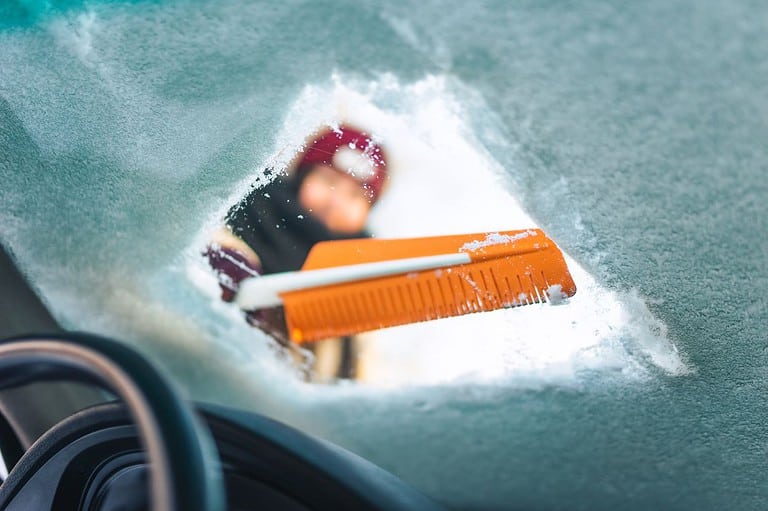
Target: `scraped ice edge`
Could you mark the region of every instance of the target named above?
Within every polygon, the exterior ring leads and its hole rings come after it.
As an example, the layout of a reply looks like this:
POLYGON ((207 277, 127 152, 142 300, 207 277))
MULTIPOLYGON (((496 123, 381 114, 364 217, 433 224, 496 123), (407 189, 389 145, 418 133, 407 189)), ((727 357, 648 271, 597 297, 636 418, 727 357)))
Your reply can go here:
MULTIPOLYGON (((474 383, 500 385, 555 383, 567 386, 586 371, 608 371, 629 379, 646 378, 653 366, 672 376, 690 371, 660 322, 636 293, 610 291, 597 284, 592 276, 565 253, 565 257, 578 288, 576 296, 566 300, 554 289, 549 290, 550 303, 392 328, 363 336, 364 378, 361 384, 323 388, 329 392, 367 392, 373 389, 474 383)), ((339 118, 373 132, 386 144, 392 178, 389 189, 373 212, 370 228, 377 237, 402 237, 525 229, 537 226, 500 182, 504 169, 484 150, 464 121, 469 116, 490 119, 494 116, 481 105, 471 105, 466 112, 454 97, 473 97, 459 89, 464 86, 435 75, 405 86, 389 75, 367 82, 335 76, 329 82, 306 87, 285 117, 286 122, 276 138, 276 147, 269 165, 287 165, 303 146, 303 137, 323 123, 334 127, 339 118), (471 205, 459 210, 455 204, 471 205)), ((512 236, 494 233, 465 246, 470 250, 513 241, 512 236)), ((221 206, 222 213, 242 196, 251 182, 264 178, 259 164, 228 203, 221 206)), ((216 224, 212 219, 196 241, 196 248, 205 242, 205 230, 216 224)), ((528 230, 514 238, 536 233, 528 230)))

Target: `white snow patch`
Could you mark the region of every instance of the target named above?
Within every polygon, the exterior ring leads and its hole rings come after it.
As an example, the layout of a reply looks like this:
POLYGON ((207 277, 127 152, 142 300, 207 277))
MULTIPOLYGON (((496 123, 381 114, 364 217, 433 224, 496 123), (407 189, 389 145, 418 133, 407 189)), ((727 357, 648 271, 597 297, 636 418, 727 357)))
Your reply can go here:
POLYGON ((562 286, 559 284, 555 284, 550 286, 546 290, 546 294, 548 302, 552 305, 560 305, 567 302, 568 297, 562 290, 562 286))
POLYGON ((497 232, 487 234, 485 240, 478 240, 466 243, 458 251, 475 251, 486 247, 511 243, 531 236, 538 236, 537 232, 530 229, 515 235, 503 235, 497 232))

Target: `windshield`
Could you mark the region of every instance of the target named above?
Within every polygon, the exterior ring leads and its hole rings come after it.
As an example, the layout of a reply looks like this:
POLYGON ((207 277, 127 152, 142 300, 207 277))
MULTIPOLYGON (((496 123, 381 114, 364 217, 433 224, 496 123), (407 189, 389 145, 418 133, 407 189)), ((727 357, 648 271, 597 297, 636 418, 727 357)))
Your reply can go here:
POLYGON ((647 509, 663 501, 704 508, 749 507, 768 496, 753 475, 764 472, 764 414, 751 412, 765 384, 766 260, 766 69, 765 9, 745 2, 703 7, 698 2, 620 6, 598 1, 578 6, 423 4, 419 6, 308 2, 261 5, 244 2, 77 2, 41 9, 15 1, 0 9, 1 237, 57 319, 67 328, 102 333, 137 346, 170 371, 192 397, 266 413, 347 447, 393 471, 438 501, 463 508, 558 507, 558 502, 608 509, 630 500, 647 509), (309 384, 287 352, 245 321, 239 308, 219 299, 214 275, 201 253, 232 207, 254 188, 268 185, 304 151, 308 133, 352 121, 374 135, 386 150, 391 179, 365 225, 371 236, 388 238, 543 228, 564 252, 579 293, 560 305, 538 305, 403 326, 371 334, 360 354, 364 377, 334 385, 309 384))

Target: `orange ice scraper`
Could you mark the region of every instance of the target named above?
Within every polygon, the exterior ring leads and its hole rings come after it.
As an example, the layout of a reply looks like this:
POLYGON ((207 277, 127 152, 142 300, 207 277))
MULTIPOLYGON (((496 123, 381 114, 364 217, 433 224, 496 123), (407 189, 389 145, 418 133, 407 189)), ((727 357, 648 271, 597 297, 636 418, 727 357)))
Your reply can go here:
POLYGON ((301 270, 245 279, 235 300, 242 309, 249 310, 284 305, 289 335, 296 342, 306 342, 410 323, 561 299, 575 294, 576 288, 561 252, 553 241, 537 228, 502 232, 390 240, 376 239, 358 239, 317 243, 310 252, 301 270))

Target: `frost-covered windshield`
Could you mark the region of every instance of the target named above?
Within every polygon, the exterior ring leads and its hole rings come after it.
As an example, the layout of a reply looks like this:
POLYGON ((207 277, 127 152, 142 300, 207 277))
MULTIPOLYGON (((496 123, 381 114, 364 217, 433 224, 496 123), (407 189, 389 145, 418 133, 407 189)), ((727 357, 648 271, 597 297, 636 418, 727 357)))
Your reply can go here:
POLYGON ((749 2, 620 5, 596 1, 576 6, 527 4, 386 5, 354 2, 173 2, 75 2, 41 8, 15 1, 0 9, 0 235, 57 319, 67 328, 102 333, 138 346, 167 368, 194 398, 264 412, 344 445, 391 470, 439 501, 462 508, 559 507, 564 501, 576 508, 653 507, 667 501, 680 508, 751 508, 764 500, 764 418, 755 397, 764 391, 766 299, 766 144, 768 109, 765 25, 768 11, 749 2), (229 209, 255 186, 265 185, 300 152, 308 132, 344 121, 353 122, 380 139, 391 163, 390 185, 371 213, 368 231, 383 238, 542 228, 561 246, 579 291, 568 303, 525 307, 405 326, 369 334, 360 353, 360 378, 338 385, 310 385, 285 350, 246 323, 235 305, 223 302, 202 252, 229 209))

